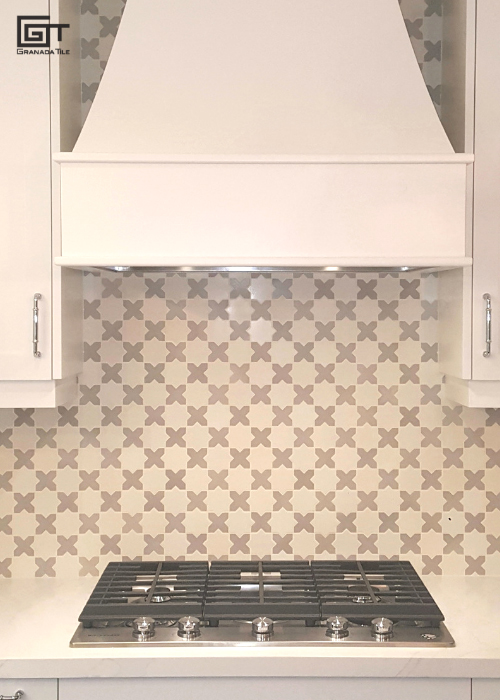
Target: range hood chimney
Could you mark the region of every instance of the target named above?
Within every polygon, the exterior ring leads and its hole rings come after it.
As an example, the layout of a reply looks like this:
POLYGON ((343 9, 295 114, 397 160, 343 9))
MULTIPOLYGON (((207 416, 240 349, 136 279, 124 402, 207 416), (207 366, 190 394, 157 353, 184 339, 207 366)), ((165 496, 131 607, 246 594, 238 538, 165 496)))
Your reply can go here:
POLYGON ((470 263, 465 246, 465 170, 473 157, 455 153, 434 110, 411 47, 397 0, 128 0, 120 28, 97 95, 74 151, 55 157, 61 166, 62 255, 58 264, 85 267, 196 269, 317 269, 463 266, 470 263))

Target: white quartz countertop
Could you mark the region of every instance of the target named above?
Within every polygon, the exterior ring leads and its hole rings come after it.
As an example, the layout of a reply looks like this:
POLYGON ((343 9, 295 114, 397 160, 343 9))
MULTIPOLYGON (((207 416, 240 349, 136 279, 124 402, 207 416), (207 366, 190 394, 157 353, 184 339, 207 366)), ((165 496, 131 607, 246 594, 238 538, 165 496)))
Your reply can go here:
POLYGON ((173 648, 71 649, 68 644, 78 624, 77 618, 98 579, 17 579, 0 581, 0 678, 140 677, 249 676, 424 677, 500 677, 500 577, 433 577, 422 577, 445 616, 447 625, 456 642, 455 648, 418 649, 412 648, 300 648, 173 648))

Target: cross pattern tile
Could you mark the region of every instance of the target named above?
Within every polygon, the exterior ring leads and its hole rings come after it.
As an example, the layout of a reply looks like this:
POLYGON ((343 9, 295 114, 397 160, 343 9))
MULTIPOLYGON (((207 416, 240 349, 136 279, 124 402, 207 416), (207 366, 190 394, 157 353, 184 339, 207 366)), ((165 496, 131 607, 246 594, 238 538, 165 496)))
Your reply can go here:
MULTIPOLYGON (((82 117, 85 120, 96 94, 119 27, 126 0, 81 0, 81 19, 80 23, 81 39, 82 117)), ((441 92, 442 0, 399 0, 407 31, 429 92, 438 113, 440 112, 441 92)), ((276 280, 276 285, 273 291, 273 298, 291 298, 291 292, 286 281, 276 280)), ((231 298, 244 298, 245 291, 240 292, 240 282, 236 282, 231 292, 231 298)), ((190 295, 196 294, 198 282, 193 279, 190 295)))
POLYGON ((438 369, 436 277, 432 275, 320 274, 85 274, 84 371, 80 379, 79 404, 52 410, 0 410, 0 576, 96 575, 109 560, 145 558, 377 558, 407 557, 424 573, 500 574, 500 421, 498 411, 447 406, 438 369))

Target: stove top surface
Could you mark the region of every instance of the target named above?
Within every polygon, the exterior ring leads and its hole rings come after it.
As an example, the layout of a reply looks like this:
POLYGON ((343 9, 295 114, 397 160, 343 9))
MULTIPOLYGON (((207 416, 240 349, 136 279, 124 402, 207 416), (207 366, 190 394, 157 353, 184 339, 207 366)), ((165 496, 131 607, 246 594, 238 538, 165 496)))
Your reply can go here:
POLYGON ((71 642, 72 646, 178 645, 188 643, 194 645, 242 645, 265 643, 272 645, 322 645, 334 642, 351 645, 383 644, 387 646, 450 646, 453 640, 443 624, 444 616, 410 563, 405 561, 272 561, 259 561, 135 562, 113 562, 108 565, 79 617, 81 624, 71 642))

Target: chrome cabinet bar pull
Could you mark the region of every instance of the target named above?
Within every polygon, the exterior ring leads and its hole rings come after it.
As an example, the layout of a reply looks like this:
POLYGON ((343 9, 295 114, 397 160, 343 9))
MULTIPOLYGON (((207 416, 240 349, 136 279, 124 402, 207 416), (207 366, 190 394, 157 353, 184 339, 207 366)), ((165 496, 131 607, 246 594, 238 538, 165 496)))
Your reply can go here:
MULTIPOLYGON (((33 341, 32 339, 33 347, 33 354, 35 358, 41 358, 41 353, 38 348, 39 340, 39 307, 38 303, 41 299, 43 295, 36 293, 33 300, 33 341)), ((0 700, 2 700, 1 695, 0 700)))
POLYGON ((22 690, 18 690, 14 695, 10 695, 8 696, 4 695, 0 695, 0 700, 19 700, 23 697, 24 693, 22 690))
POLYGON ((484 293, 483 298, 486 302, 486 348, 483 353, 483 357, 487 358, 491 356, 492 333, 492 312, 491 295, 484 293))

